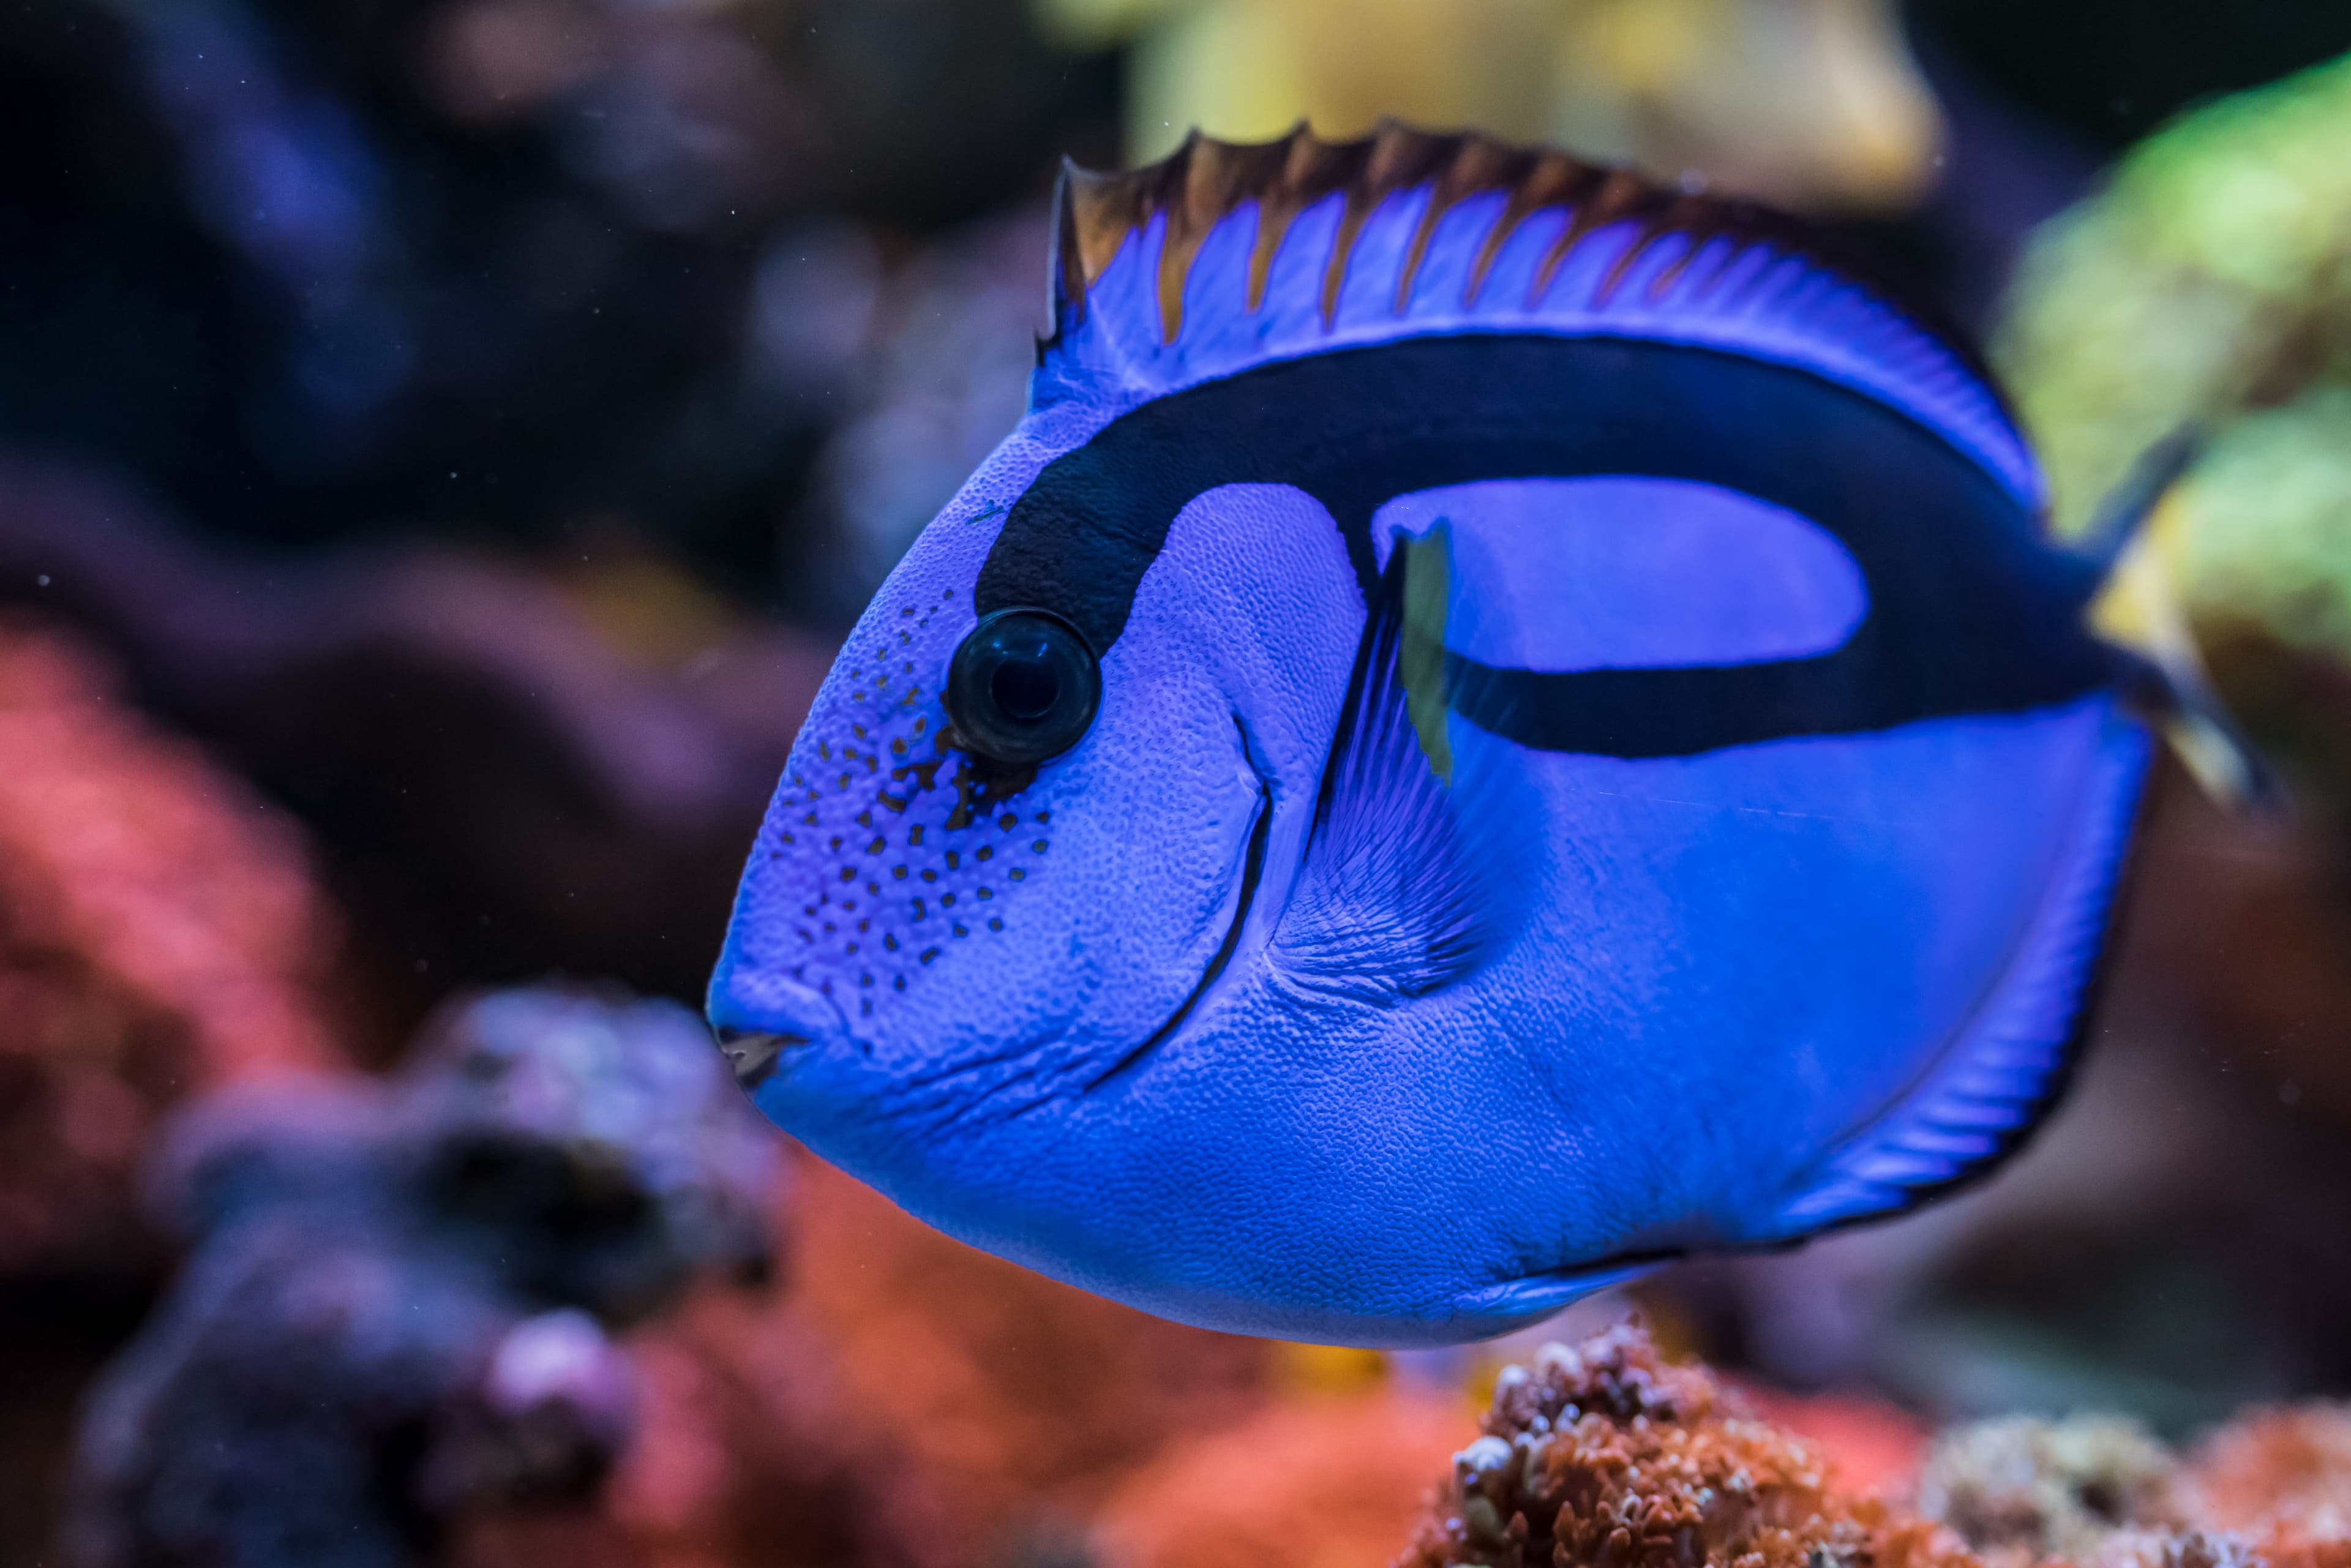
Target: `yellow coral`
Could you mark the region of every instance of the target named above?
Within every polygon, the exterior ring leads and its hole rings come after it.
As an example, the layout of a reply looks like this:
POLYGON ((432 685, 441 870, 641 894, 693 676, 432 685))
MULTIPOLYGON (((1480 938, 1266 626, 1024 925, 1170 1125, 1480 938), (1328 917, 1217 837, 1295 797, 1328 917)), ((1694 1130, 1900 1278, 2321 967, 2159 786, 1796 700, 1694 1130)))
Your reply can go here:
POLYGON ((1556 141, 1587 156, 1626 159, 1673 177, 1687 172, 1791 205, 1883 207, 1906 203, 1927 183, 1941 137, 1938 115, 1907 49, 1888 0, 1036 0, 1040 17, 1061 40, 1086 47, 1134 37, 1127 152, 1139 162, 1165 155, 1193 127, 1228 140, 1270 140, 1303 119, 1326 137, 1360 135, 1384 115, 1435 126, 1473 126, 1519 140, 1556 141))

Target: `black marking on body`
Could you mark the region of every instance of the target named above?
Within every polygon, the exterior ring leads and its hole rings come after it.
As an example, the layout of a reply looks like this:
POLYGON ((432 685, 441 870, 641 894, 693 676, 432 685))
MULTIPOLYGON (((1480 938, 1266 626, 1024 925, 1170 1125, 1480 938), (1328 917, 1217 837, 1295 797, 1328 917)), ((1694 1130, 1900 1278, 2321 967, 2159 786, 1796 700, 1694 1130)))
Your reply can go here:
POLYGON ((1907 413, 1812 372, 1721 350, 1644 340, 1520 333, 1464 333, 1348 349, 1273 362, 1150 401, 1050 464, 1012 507, 975 586, 977 613, 1028 603, 1064 615, 1104 654, 1123 633, 1139 584, 1179 511, 1202 492, 1230 483, 1288 483, 1315 497, 1338 522, 1368 601, 1376 575, 1369 525, 1378 507, 1399 494, 1482 480, 1630 476, 1710 482, 1795 512, 1832 532, 1857 559, 1869 587, 1869 611, 1844 646, 1816 656, 1728 664, 1540 673, 1447 656, 1447 702, 1484 729, 1533 748, 1635 757, 1682 755, 1788 736, 1866 731, 1944 715, 2018 711, 2067 700, 2112 684, 2112 663, 2080 623, 2095 569, 2046 542, 2030 512, 1982 465, 1907 413))

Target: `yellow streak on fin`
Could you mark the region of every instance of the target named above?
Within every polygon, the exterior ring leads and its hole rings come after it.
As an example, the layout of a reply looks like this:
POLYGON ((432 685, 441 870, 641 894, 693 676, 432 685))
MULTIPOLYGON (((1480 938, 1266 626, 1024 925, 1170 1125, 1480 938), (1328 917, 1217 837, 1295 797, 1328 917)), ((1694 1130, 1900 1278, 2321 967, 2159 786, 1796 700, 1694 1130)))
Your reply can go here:
POLYGON ((2189 614, 2174 585, 2184 551, 2182 486, 2173 485, 2125 549, 2090 607, 2090 625, 2104 640, 2144 656, 2164 675, 2170 701, 2153 718, 2166 742, 2208 797, 2233 811, 2253 813, 2271 808, 2276 789, 2265 768, 2231 723, 2194 637, 2189 614))
POLYGON ((1445 635, 1450 592, 1451 529, 1448 522, 1440 518, 1427 535, 1418 539, 1399 538, 1395 548, 1405 553, 1402 636, 1398 653, 1399 673, 1405 691, 1407 710, 1423 750, 1439 780, 1449 788, 1453 779, 1444 681, 1445 635))

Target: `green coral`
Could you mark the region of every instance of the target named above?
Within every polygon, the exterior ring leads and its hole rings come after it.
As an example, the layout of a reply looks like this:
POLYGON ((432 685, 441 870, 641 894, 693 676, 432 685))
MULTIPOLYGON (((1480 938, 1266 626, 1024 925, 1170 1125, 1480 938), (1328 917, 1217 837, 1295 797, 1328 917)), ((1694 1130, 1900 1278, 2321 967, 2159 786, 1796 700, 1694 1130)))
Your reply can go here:
POLYGON ((2129 152, 2104 190, 2049 223, 2030 240, 1991 351, 2047 464, 2056 528, 2077 531, 2142 452, 2188 421, 2202 425, 2210 443, 2158 522, 2155 559, 2231 706, 2279 759, 2293 761, 2323 795, 2351 803, 2351 747, 2345 744, 2351 673, 2351 56, 2190 112, 2129 152))
POLYGON ((2168 126, 2128 154, 2104 192, 2055 218, 2030 241, 1992 351, 2047 459, 2060 527, 2078 527, 2142 451, 2186 419, 2222 420, 2248 407, 2287 402, 2314 387, 2351 384, 2351 56, 2262 89, 2221 100, 2168 126))
POLYGON ((2242 622, 2298 652, 2342 655, 2351 649, 2351 384, 2322 384, 2285 406, 2251 413, 2222 429, 2198 465, 2192 487, 2185 494, 2179 572, 2192 619, 2208 627, 2242 622))

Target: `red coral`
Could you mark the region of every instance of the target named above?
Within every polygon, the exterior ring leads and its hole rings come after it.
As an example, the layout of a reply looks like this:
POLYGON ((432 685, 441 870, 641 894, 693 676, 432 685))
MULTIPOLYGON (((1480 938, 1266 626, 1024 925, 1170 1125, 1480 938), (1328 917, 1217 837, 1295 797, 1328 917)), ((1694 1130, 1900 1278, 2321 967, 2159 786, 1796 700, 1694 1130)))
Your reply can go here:
POLYGON ((313 1005, 310 985, 334 929, 291 832, 187 743, 156 734, 125 706, 89 655, 64 638, 15 622, 0 624, 0 1275, 120 1268, 128 1250, 130 1177, 155 1114, 182 1097, 238 1077, 334 1065, 339 1058, 313 1005))
POLYGON ((1951 1534, 1927 1521, 1836 1486, 1825 1456, 1776 1428, 1743 1417, 1705 1369, 1666 1364, 1639 1326, 1628 1324, 1573 1348, 1547 1346, 1532 1368, 1505 1368, 1480 1437, 1455 1457, 1454 1471, 1399 1568, 1479 1564, 1499 1568, 1555 1564, 1560 1568, 1824 1568, 1825 1564, 1866 1564, 1870 1568, 1976 1568, 1976 1561, 1951 1534))
MULTIPOLYGON (((961 1530, 961 1514, 890 1434, 874 1430, 844 1403, 831 1349, 817 1340, 786 1300, 714 1290, 639 1336, 633 1346, 644 1400, 640 1432, 608 1490, 606 1510, 646 1568, 963 1568, 981 1556, 961 1530)), ((509 1555, 505 1561, 553 1561, 509 1555)))

